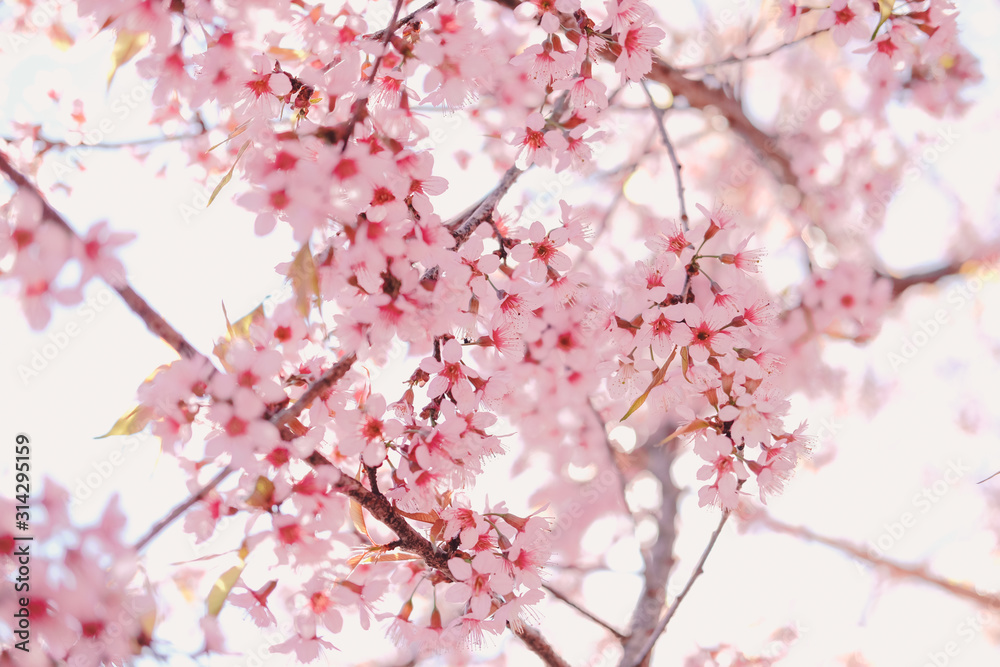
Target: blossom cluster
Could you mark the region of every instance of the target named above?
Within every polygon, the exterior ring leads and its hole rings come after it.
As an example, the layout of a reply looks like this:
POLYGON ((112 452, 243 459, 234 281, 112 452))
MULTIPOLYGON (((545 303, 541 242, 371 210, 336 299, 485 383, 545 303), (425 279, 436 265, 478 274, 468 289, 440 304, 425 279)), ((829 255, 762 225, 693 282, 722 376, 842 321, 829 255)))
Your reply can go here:
MULTIPOLYGON (((25 644, 35 648, 39 639, 46 651, 11 649, 0 654, 0 661, 17 658, 14 664, 35 665, 51 664, 51 658, 75 667, 97 667, 104 664, 126 664, 152 643, 156 615, 156 607, 150 583, 142 572, 138 554, 122 540, 126 519, 115 497, 95 525, 84 528, 73 522, 67 513, 69 493, 48 479, 36 506, 45 513, 32 523, 34 541, 30 546, 30 567, 22 569, 21 586, 5 586, 0 593, 0 606, 6 618, 14 618, 23 598, 28 599, 31 639, 25 644)), ((13 578, 24 559, 18 556, 18 545, 25 545, 0 528, 0 571, 13 578)), ((0 512, 7 520, 4 525, 14 527, 14 502, 0 498, 0 512)))
POLYGON ((0 278, 16 282, 20 303, 29 324, 35 330, 42 330, 50 322, 53 304, 71 306, 82 302, 84 285, 93 278, 100 277, 113 287, 123 284, 124 268, 114 254, 117 248, 133 239, 133 234, 109 231, 107 222, 95 223, 81 239, 45 216, 42 201, 30 190, 20 188, 0 210, 0 261, 10 261, 10 269, 0 274, 0 278), (78 275, 75 281, 68 277, 73 271, 69 264, 75 264, 78 275))

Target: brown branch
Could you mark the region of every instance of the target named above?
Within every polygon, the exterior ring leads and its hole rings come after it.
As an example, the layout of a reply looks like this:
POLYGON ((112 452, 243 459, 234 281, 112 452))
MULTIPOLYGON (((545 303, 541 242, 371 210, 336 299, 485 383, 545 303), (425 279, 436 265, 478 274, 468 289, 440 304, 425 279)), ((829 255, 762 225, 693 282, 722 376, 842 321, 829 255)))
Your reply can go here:
POLYGON ((724 510, 718 526, 713 533, 694 570, 684 588, 669 608, 664 616, 656 625, 651 634, 638 653, 638 657, 640 664, 652 650, 658 638, 663 632, 682 601, 690 590, 694 582, 703 572, 703 567, 719 536, 726 522, 730 515, 730 511, 724 510))
MULTIPOLYGON (((393 13, 389 25, 390 29, 386 29, 382 38, 382 49, 373 64, 366 82, 366 87, 370 88, 376 77, 380 66, 388 47, 389 42, 397 25, 397 19, 405 0, 396 0, 393 13)), ((361 121, 362 117, 367 111, 367 105, 371 92, 366 92, 365 96, 355 101, 351 117, 346 128, 344 136, 342 140, 341 153, 345 151, 356 126, 361 121)))
POLYGON ((585 617, 604 628, 620 640, 627 638, 625 634, 617 630, 607 623, 587 610, 571 600, 562 593, 546 584, 542 584, 542 587, 554 597, 572 608, 585 617))
MULTIPOLYGON (((327 391, 346 374, 356 359, 355 355, 351 354, 338 361, 308 388, 296 402, 270 417, 269 421, 279 428, 288 421, 296 417, 318 397, 327 391)), ((141 539, 134 546, 135 551, 139 551, 174 521, 210 491, 215 488, 236 469, 228 464, 208 482, 175 507, 168 515, 153 525, 141 539)))
POLYGON ((386 32, 393 33, 401 26, 408 24, 420 13, 436 7, 438 3, 437 0, 431 0, 431 1, 404 17, 393 22, 386 28, 364 37, 378 41, 385 39, 386 32))
POLYGON ((964 266, 969 262, 989 262, 994 264, 997 260, 996 249, 993 248, 985 252, 979 253, 975 256, 964 260, 954 261, 935 269, 907 276, 899 277, 891 276, 880 272, 876 274, 880 277, 888 278, 892 283, 892 292, 894 299, 911 287, 922 284, 933 284, 944 278, 961 273, 964 266))
POLYGON ((542 637, 536 630, 526 626, 513 631, 528 647, 533 652, 549 667, 569 667, 568 663, 564 661, 542 637))
POLYGON ((958 597, 972 601, 978 604, 995 608, 1000 606, 1000 596, 979 593, 975 588, 954 582, 930 572, 925 565, 913 566, 874 554, 846 540, 822 536, 803 526, 793 526, 782 522, 765 513, 749 521, 761 523, 771 530, 825 545, 877 568, 887 569, 892 576, 916 579, 958 597))
POLYGON ((651 94, 645 81, 641 81, 641 85, 648 99, 650 108, 654 116, 660 136, 667 150, 674 172, 679 202, 681 224, 685 232, 689 229, 687 212, 684 194, 684 187, 681 175, 682 166, 679 161, 674 147, 667 133, 663 117, 665 111, 657 106, 651 94))
POLYGON ((452 581, 453 577, 448 567, 449 555, 435 546, 407 522, 405 518, 398 514, 389 500, 384 496, 368 490, 359 482, 348 475, 342 475, 334 487, 338 491, 354 499, 397 535, 400 548, 421 557, 427 565, 433 568, 452 581))
POLYGON ((459 219, 457 228, 450 231, 458 246, 462 245, 471 235, 479 225, 486 221, 493 213, 497 205, 523 171, 515 166, 511 166, 505 173, 495 188, 483 198, 470 214, 459 219))
MULTIPOLYGON (((790 158, 777 147, 777 140, 754 125, 745 114, 740 101, 728 95, 724 89, 712 87, 704 80, 686 77, 683 71, 672 67, 653 53, 652 68, 645 78, 668 87, 675 97, 683 97, 691 108, 702 110, 713 109, 727 119, 731 128, 748 143, 753 150, 758 153, 780 182, 799 188, 798 178, 792 169, 790 158)), ((611 34, 592 34, 608 41, 607 47, 599 53, 607 61, 615 61, 621 53, 621 46, 611 41, 611 34)), ((562 29, 569 35, 580 34, 581 29, 577 19, 567 14, 559 13, 562 29)), ((493 0, 498 4, 513 9, 526 0, 493 0)))
POLYGON ((221 470, 206 484, 176 507, 162 519, 155 523, 136 543, 133 548, 137 552, 141 551, 147 544, 204 496, 219 485, 233 470, 232 466, 227 466, 221 470))
POLYGON ((650 651, 644 651, 646 644, 655 634, 655 626, 666 603, 666 586, 675 560, 673 554, 676 532, 675 523, 679 490, 672 482, 670 475, 675 453, 674 448, 656 446, 659 441, 674 430, 673 425, 668 423, 651 436, 638 452, 646 457, 645 468, 659 480, 661 487, 661 502, 657 523, 658 533, 656 541, 648 551, 643 553, 644 562, 643 589, 636 604, 627 639, 623 644, 623 655, 619 667, 648 666, 650 659, 650 651))

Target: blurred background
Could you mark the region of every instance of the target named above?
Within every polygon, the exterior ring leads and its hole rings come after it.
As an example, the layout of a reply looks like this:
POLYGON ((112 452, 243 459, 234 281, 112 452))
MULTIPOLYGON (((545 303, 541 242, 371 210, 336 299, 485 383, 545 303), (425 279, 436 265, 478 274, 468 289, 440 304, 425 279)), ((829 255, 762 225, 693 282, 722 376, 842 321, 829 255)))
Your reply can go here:
MULTIPOLYGON (((979 483, 1000 469, 996 380, 1000 325, 998 265, 972 261, 955 275, 907 290, 887 311, 880 333, 865 345, 825 338, 817 348, 840 390, 794 394, 790 428, 807 419, 816 448, 787 486, 754 521, 730 520, 692 591, 654 652, 653 665, 676 666, 702 648, 734 647, 747 655, 781 659, 782 666, 983 666, 1000 660, 1000 583, 998 548, 1000 477, 979 483)), ((41 189, 79 232, 101 219, 139 238, 120 252, 132 285, 200 350, 207 352, 225 331, 222 303, 232 319, 287 293, 282 277, 271 269, 298 250, 285 226, 264 239, 253 235, 253 214, 231 203, 244 186, 236 179, 208 209, 207 200, 220 175, 189 164, 188 152, 207 149, 207 141, 113 147, 162 136, 150 123, 150 89, 130 62, 107 81, 114 38, 109 32, 86 33, 61 50, 50 37, 56 17, 41 14, 35 31, 0 36, 0 136, 11 136, 13 123, 41 123, 46 135, 69 143, 45 154, 37 177, 41 189), (77 99, 87 120, 75 126, 70 120, 77 99)), ((158 366, 176 358, 105 286, 92 282, 80 307, 57 309, 45 332, 31 332, 10 289, 0 293, 0 402, 5 443, 21 432, 31 435, 35 483, 44 476, 64 486, 73 497, 72 515, 83 523, 93 522, 116 493, 128 515, 127 535, 134 541, 187 494, 184 476, 149 434, 95 440, 135 403, 135 388, 158 366)), ((894 146, 923 151, 927 137, 950 136, 954 141, 923 161, 888 205, 885 220, 864 234, 876 256, 863 257, 888 276, 906 276, 976 255, 982 238, 996 238, 1000 99, 1000 4, 967 3, 959 17, 963 42, 980 61, 984 81, 963 93, 970 105, 964 117, 939 119, 899 103, 887 108, 894 146)), ((280 639, 263 636, 231 609, 222 614, 233 655, 190 660, 203 643, 196 625, 209 586, 231 563, 226 556, 184 567, 173 564, 233 550, 242 537, 236 521, 200 545, 173 525, 147 549, 150 577, 185 582, 159 591, 172 613, 159 630, 168 664, 284 664, 265 649, 280 639)), ((550 586, 566 586, 577 602, 623 631, 642 586, 640 543, 622 515, 610 515, 592 524, 582 542, 587 572, 550 571, 550 586)), ((747 2, 681 2, 657 8, 669 35, 661 51, 679 65, 697 65, 724 57, 745 22, 720 19, 730 4, 750 17, 758 14, 747 2), (707 24, 719 26, 698 50, 689 48, 707 24)), ((434 168, 451 186, 435 203, 443 218, 462 209, 496 182, 481 132, 460 116, 427 111, 427 126, 447 128, 434 168), (445 159, 465 149, 470 160, 445 159)), ((790 293, 807 272, 803 244, 817 265, 834 266, 845 250, 816 230, 796 234, 786 219, 763 208, 754 211, 758 244, 769 249, 762 275, 779 299, 790 293)), ((671 472, 679 493, 674 566, 667 589, 668 603, 684 586, 718 520, 719 510, 697 507, 697 457, 682 447, 671 472)), ((623 182, 624 201, 607 238, 617 249, 605 260, 609 266, 647 256, 635 232, 647 207, 676 202, 669 167, 636 168, 623 182)), ((539 627, 572 665, 616 665, 616 640, 573 610, 550 597, 539 606, 539 627)), ((788 110, 781 72, 806 51, 835 48, 809 42, 746 66, 740 86, 748 116, 763 127, 774 127, 788 110)), ((726 153, 703 136, 711 120, 681 112, 668 117, 682 163, 689 168, 688 201, 710 207, 723 199, 695 166, 726 153)), ((470 498, 505 500, 514 512, 538 510, 531 494, 547 475, 543 470, 511 470, 518 440, 507 439, 513 453, 494 461, 470 498)), ((380 627, 367 634, 348 621, 325 664, 397 664, 380 627)), ((603 174, 621 175, 638 137, 622 130, 595 160, 596 174, 562 185, 558 198, 574 201, 603 174)), ((656 476, 638 474, 625 492, 632 510, 655 516, 662 488, 656 476)), ((622 126, 640 126, 645 136, 655 129, 640 87, 621 90, 622 126)), ((514 188, 500 210, 538 202, 553 173, 538 169, 514 188)), ((509 636, 479 653, 515 665, 537 664, 522 644, 509 636)), ((618 451, 628 453, 643 445, 627 424, 608 434, 618 451)), ((782 41, 781 30, 762 31, 752 53, 782 41)), ((75 26, 71 7, 53 6, 63 24, 75 26)), ((388 388, 401 380, 391 369, 375 380, 388 388)), ((576 471, 582 483, 601 484, 595 470, 576 471)), ((191 129, 171 120, 162 132, 181 135, 191 129)), ((0 488, 12 488, 10 469, 3 464, 0 488)), ((670 103, 670 92, 653 85, 658 102, 670 103)), ((607 206, 611 191, 595 192, 607 206)), ((0 19, 15 9, 0 5, 0 19)), ((421 664, 448 664, 444 657, 421 664)))

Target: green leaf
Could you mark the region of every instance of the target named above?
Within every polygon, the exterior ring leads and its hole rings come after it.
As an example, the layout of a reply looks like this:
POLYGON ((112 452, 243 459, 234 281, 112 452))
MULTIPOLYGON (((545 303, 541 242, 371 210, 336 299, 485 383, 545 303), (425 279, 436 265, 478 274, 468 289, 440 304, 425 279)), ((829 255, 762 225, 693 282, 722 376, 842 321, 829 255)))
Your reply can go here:
POLYGON ((153 409, 149 406, 137 405, 118 419, 109 431, 103 435, 97 437, 94 439, 102 439, 111 436, 131 435, 142 431, 154 415, 153 409))
POLYGON ((653 375, 651 382, 641 396, 636 399, 626 414, 619 421, 623 421, 630 416, 644 404, 652 390, 657 386, 662 383, 666 372, 670 364, 674 358, 677 352, 676 346, 664 364, 653 375))
POLYGON ((211 204, 222 189, 231 179, 235 168, 244 153, 251 143, 248 139, 242 146, 239 151, 233 164, 230 169, 215 188, 206 206, 210 206, 211 204))
POLYGON ((244 541, 239 552, 239 563, 223 573, 215 583, 206 600, 208 612, 211 616, 218 616, 228 596, 238 580, 246 564, 246 560, 249 550, 244 541))
POLYGON ((882 25, 891 17, 895 1, 896 0, 878 0, 878 2, 880 13, 880 19, 871 37, 870 41, 874 41, 877 34, 882 25))
POLYGON ((108 75, 107 86, 109 90, 113 79, 116 72, 120 67, 128 62, 143 49, 148 42, 149 37, 149 33, 145 32, 133 32, 128 30, 120 29, 117 32, 116 42, 113 48, 112 55, 112 68, 108 75))

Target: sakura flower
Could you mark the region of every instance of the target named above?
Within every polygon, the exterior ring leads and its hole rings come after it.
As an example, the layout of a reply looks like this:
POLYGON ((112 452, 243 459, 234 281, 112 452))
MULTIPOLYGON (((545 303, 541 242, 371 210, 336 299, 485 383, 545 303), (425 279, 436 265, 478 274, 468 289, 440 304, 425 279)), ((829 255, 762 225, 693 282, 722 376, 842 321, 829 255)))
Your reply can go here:
POLYGON ((699 507, 718 503, 725 509, 734 509, 738 503, 738 482, 749 477, 746 469, 740 460, 733 457, 734 446, 732 440, 713 431, 707 431, 695 441, 694 452, 709 463, 697 471, 697 479, 708 480, 714 475, 716 479, 712 484, 699 490, 699 507))
POLYGON ((630 400, 638 396, 651 380, 651 373, 658 367, 655 362, 647 358, 641 358, 637 360, 623 359, 617 362, 618 368, 608 380, 608 392, 614 400, 624 398, 630 400))
POLYGON ((829 29, 835 42, 839 46, 844 46, 851 38, 860 39, 868 39, 872 27, 867 20, 870 14, 871 3, 863 3, 856 0, 832 0, 828 9, 821 15, 816 28, 822 30, 829 29))
POLYGON ((621 74, 621 81, 623 85, 628 81, 639 81, 652 69, 652 50, 659 45, 666 35, 664 31, 656 27, 639 23, 633 23, 628 26, 627 30, 619 34, 619 43, 621 47, 621 51, 615 63, 615 71, 621 74))
POLYGON ((758 273, 760 261, 766 253, 763 249, 750 250, 746 250, 746 246, 752 238, 752 234, 742 241, 738 247, 735 253, 725 253, 720 256, 720 261, 724 264, 732 265, 741 270, 747 273, 758 273))
POLYGON ((547 41, 543 44, 536 44, 528 47, 510 61, 512 65, 526 67, 530 76, 543 84, 547 85, 554 81, 561 82, 571 71, 573 67, 573 56, 553 49, 551 41, 547 41))
POLYGON ((285 73, 274 72, 270 63, 266 57, 258 54, 253 57, 253 64, 252 77, 243 84, 245 89, 239 104, 244 116, 265 119, 271 119, 278 115, 283 105, 282 98, 290 93, 292 86, 289 78, 285 73))
POLYGON ((510 251, 511 257, 526 267, 526 269, 517 268, 519 273, 527 273, 534 282, 544 282, 548 268, 562 272, 568 271, 572 265, 568 256, 557 249, 566 243, 569 233, 564 228, 558 228, 546 234, 544 226, 536 220, 528 230, 528 243, 523 242, 516 246, 510 251))
POLYGON ((722 329, 731 321, 729 314, 723 309, 715 307, 703 312, 693 304, 679 304, 665 309, 669 316, 680 315, 684 316, 684 321, 676 324, 671 335, 673 341, 677 346, 688 347, 692 359, 698 362, 704 362, 717 351, 712 348, 728 338, 730 334, 722 329))
POLYGON ((593 231, 590 226, 590 218, 589 211, 583 211, 578 208, 574 208, 561 199, 559 203, 561 215, 562 226, 567 232, 566 242, 585 250, 592 250, 593 246, 588 242, 593 235, 593 231))
POLYGON ((784 37, 786 41, 790 41, 794 38, 798 28, 801 16, 810 9, 796 5, 795 0, 779 0, 779 4, 777 22, 778 27, 784 28, 784 37))
POLYGON ((374 603, 380 599, 388 587, 390 582, 383 576, 375 576, 381 571, 371 565, 360 565, 347 580, 338 581, 332 592, 332 599, 342 606, 352 605, 356 606, 361 627, 365 630, 369 629, 373 617, 379 620, 388 616, 374 612, 374 603))
POLYGON ((122 264, 113 254, 116 247, 123 245, 135 239, 136 235, 132 233, 113 232, 109 231, 107 221, 102 221, 92 226, 85 236, 81 239, 74 238, 73 247, 73 254, 80 262, 82 269, 80 280, 81 285, 86 282, 92 277, 99 276, 114 287, 124 284, 124 268, 122 264))
POLYGON ((386 408, 386 399, 379 394, 373 394, 356 410, 341 411, 335 424, 335 428, 338 434, 338 451, 344 456, 362 455, 363 461, 368 465, 377 466, 385 459, 385 444, 400 436, 404 427, 398 420, 385 418, 386 408))
POLYGON ((553 90, 570 90, 570 102, 574 108, 581 109, 588 107, 594 107, 598 109, 603 109, 607 107, 608 103, 606 86, 588 74, 572 79, 563 79, 553 82, 553 90))
POLYGON ((32 243, 18 252, 12 269, 8 276, 19 279, 21 291, 20 299, 22 308, 29 323, 33 329, 40 330, 47 325, 51 317, 51 306, 53 301, 65 305, 71 305, 82 300, 82 294, 78 286, 74 289, 58 286, 57 279, 70 255, 70 241, 66 232, 52 223, 45 222, 32 235, 32 243))
POLYGON ((512 139, 512 144, 520 147, 517 155, 519 164, 523 163, 524 168, 534 163, 545 167, 550 163, 553 152, 557 154, 567 148, 567 143, 561 132, 557 130, 551 130, 545 131, 545 121, 539 112, 534 112, 527 118, 525 128, 518 130, 512 139))
POLYGON ((599 32, 610 28, 613 35, 620 35, 633 25, 639 25, 650 22, 653 18, 653 9, 642 0, 605 0, 605 8, 607 12, 607 18, 596 27, 599 32))

